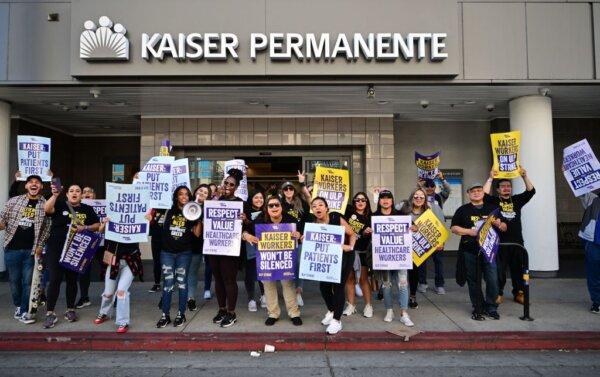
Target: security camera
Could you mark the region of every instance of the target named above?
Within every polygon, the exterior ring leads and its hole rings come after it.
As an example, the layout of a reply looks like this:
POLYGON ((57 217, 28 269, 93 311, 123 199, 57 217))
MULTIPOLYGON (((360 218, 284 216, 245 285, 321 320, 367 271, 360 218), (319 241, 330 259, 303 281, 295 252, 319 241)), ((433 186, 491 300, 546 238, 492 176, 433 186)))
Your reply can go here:
POLYGON ((368 86, 367 93, 367 98, 374 98, 375 96, 375 90, 373 84, 371 84, 368 86))
POLYGON ((549 96, 550 92, 550 89, 548 88, 541 88, 537 91, 539 91, 539 94, 546 97, 549 96))
POLYGON ((421 100, 420 103, 421 107, 424 109, 426 109, 429 105, 430 104, 429 101, 425 100, 421 100))
POLYGON ((97 89, 93 88, 95 89, 90 89, 89 94, 94 98, 98 98, 100 96, 101 92, 101 90, 99 89, 97 89))
POLYGON ((82 110, 87 110, 89 106, 89 102, 84 101, 80 101, 78 107, 82 110))
POLYGON ((490 104, 486 105, 486 110, 489 112, 493 112, 495 109, 495 105, 493 104, 490 104))

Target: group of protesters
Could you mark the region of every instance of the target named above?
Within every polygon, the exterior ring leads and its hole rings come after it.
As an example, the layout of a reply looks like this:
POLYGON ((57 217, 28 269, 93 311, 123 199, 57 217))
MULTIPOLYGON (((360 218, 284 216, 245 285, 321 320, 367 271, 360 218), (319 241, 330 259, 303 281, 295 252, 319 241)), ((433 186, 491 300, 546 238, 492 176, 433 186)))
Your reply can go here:
MULTIPOLYGON (((426 262, 407 270, 374 271, 372 267, 371 236, 371 216, 409 215, 413 223, 411 232, 419 231, 414 222, 429 208, 444 223, 443 205, 450 194, 450 187, 441 170, 434 179, 420 179, 406 200, 395 200, 393 193, 385 188, 375 192, 376 203, 372 206, 367 192, 356 192, 344 213, 330 211, 326 198, 312 196, 303 172, 298 172, 298 182, 287 182, 250 193, 247 202, 234 195, 244 175, 239 169, 230 169, 221 184, 201 184, 193 192, 184 185, 174 190, 171 209, 150 211, 146 216, 150 224, 151 246, 154 265, 154 283, 149 291, 162 293, 159 305, 161 315, 155 327, 182 326, 186 321, 185 310, 198 310, 196 293, 200 266, 204 261, 204 300, 212 299, 211 286, 213 277, 218 310, 212 321, 221 327, 232 327, 237 321, 236 309, 238 297, 237 273, 242 268, 245 272, 244 284, 248 299, 248 311, 255 312, 259 306, 267 311, 266 326, 273 326, 281 318, 276 281, 257 281, 255 224, 295 223, 296 229, 291 236, 301 246, 306 222, 343 226, 345 234, 340 282, 320 282, 319 287, 327 311, 321 322, 330 335, 342 330, 342 317, 354 315, 357 310, 357 296, 364 298, 363 317, 373 318, 373 297, 384 300, 385 322, 392 322, 395 316, 393 295, 397 291, 399 321, 406 326, 414 326, 408 310, 418 308, 416 292, 427 292, 426 262), (202 218, 192 221, 186 218, 182 208, 193 200, 201 206, 206 200, 243 201, 243 211, 240 216, 243 226, 240 257, 203 255, 202 218), (170 316, 171 296, 176 289, 178 293, 177 315, 172 322, 170 316), (256 284, 261 295, 256 296, 256 284)), ((66 311, 64 317, 69 322, 77 321, 76 309, 89 306, 89 271, 82 276, 61 266, 59 261, 69 230, 102 232, 110 219, 100 219, 91 206, 82 203, 82 198, 95 198, 94 189, 74 184, 68 187, 63 199, 62 188, 53 183, 47 199, 42 194, 44 184, 39 176, 32 175, 25 179, 25 194, 18 195, 13 184, 10 198, 0 215, 0 229, 5 230, 4 246, 16 319, 28 324, 36 320, 29 307, 29 296, 34 258, 43 255, 43 265, 47 273, 47 283, 40 302, 46 305, 45 328, 53 328, 58 320, 55 310, 63 277, 66 282, 66 311), (79 284, 80 299, 76 302, 79 284)), ((492 170, 486 182, 466 185, 469 202, 457 209, 451 221, 451 231, 460 237, 457 267, 457 283, 461 274, 468 287, 473 320, 499 319, 498 306, 503 303, 507 272, 511 276, 513 300, 522 304, 524 299, 523 258, 521 219, 522 209, 536 192, 524 168, 520 167, 519 171, 525 185, 525 192, 513 195, 511 179, 495 179, 497 173, 492 170), (499 232, 501 245, 495 262, 483 258, 477 238, 479 223, 494 213, 493 227, 499 232), (485 283, 485 295, 480 280, 482 276, 485 283)), ((130 324, 130 287, 135 277, 143 278, 140 244, 105 241, 103 251, 96 260, 102 265, 105 285, 98 315, 93 322, 99 325, 108 320, 112 310, 116 307, 117 333, 127 332, 130 324)), ((295 280, 280 280, 288 317, 293 325, 302 326, 303 282, 296 270, 295 280)), ((595 220, 600 209, 599 198, 590 194, 583 198, 586 211, 582 232, 588 254, 597 253, 597 245, 593 246, 595 220)), ((435 266, 435 293, 445 295, 443 268, 443 246, 439 246, 431 258, 435 266)), ((598 286, 589 286, 593 302, 592 311, 598 312, 598 286)))

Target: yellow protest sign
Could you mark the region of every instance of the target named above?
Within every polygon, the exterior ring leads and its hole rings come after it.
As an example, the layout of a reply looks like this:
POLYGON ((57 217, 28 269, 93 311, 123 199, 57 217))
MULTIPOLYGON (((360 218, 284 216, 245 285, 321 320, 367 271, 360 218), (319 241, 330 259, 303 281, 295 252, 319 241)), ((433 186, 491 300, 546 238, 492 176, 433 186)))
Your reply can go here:
POLYGON ((444 244, 448 238, 449 234, 443 223, 438 219, 431 209, 428 209, 415 221, 418 231, 413 233, 413 254, 413 262, 418 268, 425 260, 431 256, 436 249, 444 244))
POLYGON ((490 134, 493 157, 493 170, 498 172, 497 178, 506 178, 510 179, 520 177, 519 170, 520 163, 519 159, 520 151, 520 131, 514 131, 510 132, 490 134))
POLYGON ((313 199, 318 196, 325 198, 328 204, 330 211, 344 213, 350 196, 350 183, 348 170, 316 166, 312 197, 313 199))

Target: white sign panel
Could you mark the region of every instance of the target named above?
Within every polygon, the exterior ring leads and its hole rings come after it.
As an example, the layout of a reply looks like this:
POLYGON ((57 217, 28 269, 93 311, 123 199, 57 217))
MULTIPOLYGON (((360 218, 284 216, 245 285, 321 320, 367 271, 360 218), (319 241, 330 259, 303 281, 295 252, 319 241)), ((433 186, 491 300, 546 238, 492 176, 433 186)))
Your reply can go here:
POLYGON ((182 159, 176 160, 172 163, 171 168, 172 173, 173 177, 173 191, 181 186, 187 186, 191 191, 191 184, 189 170, 189 165, 188 158, 184 158, 182 159))
POLYGON ((204 214, 203 233, 204 239, 203 250, 203 254, 208 255, 239 256, 240 252, 242 227, 242 221, 239 216, 243 211, 243 202, 239 201, 204 201, 204 214))
POLYGON ((43 182, 51 181, 52 177, 48 175, 51 164, 51 139, 49 138, 36 136, 18 135, 17 137, 18 151, 18 160, 19 170, 21 173, 20 181, 25 181, 28 176, 33 175, 37 175, 41 177, 43 182))
POLYGON ((564 149, 563 156, 563 169, 564 175, 575 196, 580 196, 600 188, 600 164, 589 144, 586 138, 564 149))
POLYGON ((170 156, 154 156, 145 165, 139 174, 137 183, 145 186, 150 195, 149 204, 151 208, 160 209, 169 209, 172 205, 172 191, 173 179, 171 171, 171 166, 174 161, 174 157, 170 156))
POLYGON ((311 223, 306 223, 304 230, 304 238, 302 246, 299 274, 300 279, 339 283, 341 279, 342 260, 345 231, 342 226, 330 225, 311 223))
POLYGON ((148 242, 149 223, 145 216, 149 211, 149 198, 150 194, 142 185, 126 184, 106 183, 107 201, 106 214, 109 219, 109 221, 105 229, 105 239, 123 243, 148 242))
POLYGON ((243 173, 243 178, 235 192, 235 196, 239 197, 245 201, 248 199, 247 172, 245 161, 240 159, 235 160, 230 160, 225 162, 224 167, 224 179, 228 176, 227 172, 233 168, 241 170, 243 173))
POLYGON ((373 270, 389 270, 412 269, 413 264, 412 259, 412 234, 410 230, 411 220, 411 216, 373 216, 371 220, 373 232, 372 239, 373 265, 373 270))

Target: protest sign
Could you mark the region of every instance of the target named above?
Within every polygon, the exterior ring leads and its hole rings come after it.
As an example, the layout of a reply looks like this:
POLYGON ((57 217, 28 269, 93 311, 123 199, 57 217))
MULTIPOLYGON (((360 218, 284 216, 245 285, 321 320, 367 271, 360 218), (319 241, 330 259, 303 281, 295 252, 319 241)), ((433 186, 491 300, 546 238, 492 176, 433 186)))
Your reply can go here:
POLYGON ((145 165, 139 174, 137 184, 143 185, 149 192, 150 198, 149 203, 150 208, 159 209, 167 209, 171 208, 172 202, 172 193, 173 179, 171 171, 171 166, 174 161, 174 157, 168 156, 154 156, 145 165))
POLYGON ((149 222, 144 216, 149 212, 150 208, 148 204, 150 194, 142 185, 126 184, 106 183, 107 200, 107 216, 109 220, 105 230, 105 239, 123 243, 148 242, 149 222))
POLYGON ((514 131, 510 132, 490 134, 493 157, 493 165, 492 169, 499 174, 494 178, 505 178, 510 179, 519 177, 520 175, 519 171, 520 163, 519 157, 520 153, 520 131, 514 131))
POLYGON ((203 254, 210 255, 240 256, 242 226, 242 222, 239 217, 243 210, 243 202, 239 201, 204 201, 204 220, 203 233, 204 239, 203 250, 203 254))
POLYGON ((33 175, 37 175, 41 177, 43 182, 50 181, 52 177, 48 175, 51 164, 51 139, 49 138, 36 136, 18 135, 17 137, 18 151, 18 164, 21 175, 18 180, 25 181, 28 176, 33 175))
POLYGON ((72 271, 82 274, 88 269, 95 254, 100 244, 101 238, 100 234, 98 233, 87 230, 82 230, 84 231, 74 233, 70 239, 66 243, 59 261, 60 265, 72 271))
POLYGON ((82 199, 81 203, 91 206, 96 214, 100 220, 104 219, 107 215, 106 214, 106 200, 102 199, 82 199))
POLYGON ((243 174, 243 178, 235 192, 234 195, 246 201, 248 198, 247 172, 245 161, 240 159, 230 160, 225 162, 223 170, 225 179, 228 175, 228 171, 233 168, 241 170, 243 174))
POLYGON ((322 197, 326 199, 330 211, 335 212, 344 213, 350 196, 350 183, 348 170, 344 169, 339 169, 317 166, 315 172, 315 177, 313 185, 313 191, 312 198, 318 197, 322 197))
POLYGON ((371 220, 373 232, 372 237, 373 270, 388 270, 411 269, 413 264, 411 255, 412 245, 412 235, 410 230, 411 220, 411 216, 373 216, 371 220))
POLYGON ((580 196, 600 188, 600 164, 589 144, 586 138, 576 143, 565 148, 563 152, 563 173, 575 196, 580 196))
POLYGON ((318 281, 339 283, 341 279, 342 256, 345 233, 345 229, 341 226, 310 223, 306 223, 304 230, 304 240, 302 245, 300 266, 299 273, 301 279, 318 281))
POLYGON ((436 249, 444 244, 448 238, 449 234, 443 223, 436 216, 431 209, 427 209, 415 222, 418 230, 412 233, 412 255, 414 264, 418 267, 434 253, 436 249))
POLYGON ((257 275, 258 280, 265 281, 290 280, 295 279, 295 269, 297 261, 296 240, 292 237, 292 233, 296 231, 296 223, 285 223, 281 224, 255 224, 255 235, 259 240, 257 247, 256 263, 257 275))
POLYGON ((430 155, 423 155, 415 151, 415 163, 417 167, 417 177, 424 179, 434 179, 438 175, 440 162, 440 151, 430 155))
POLYGON ((171 165, 171 170, 173 177, 173 192, 180 186, 185 186, 191 189, 191 183, 190 179, 188 159, 184 158, 180 159, 174 161, 171 165))
POLYGON ((481 226, 480 224, 477 238, 480 249, 488 263, 493 263, 495 259, 498 252, 499 244, 499 236, 492 224, 499 216, 499 210, 497 209, 490 214, 486 220, 481 222, 481 226))

